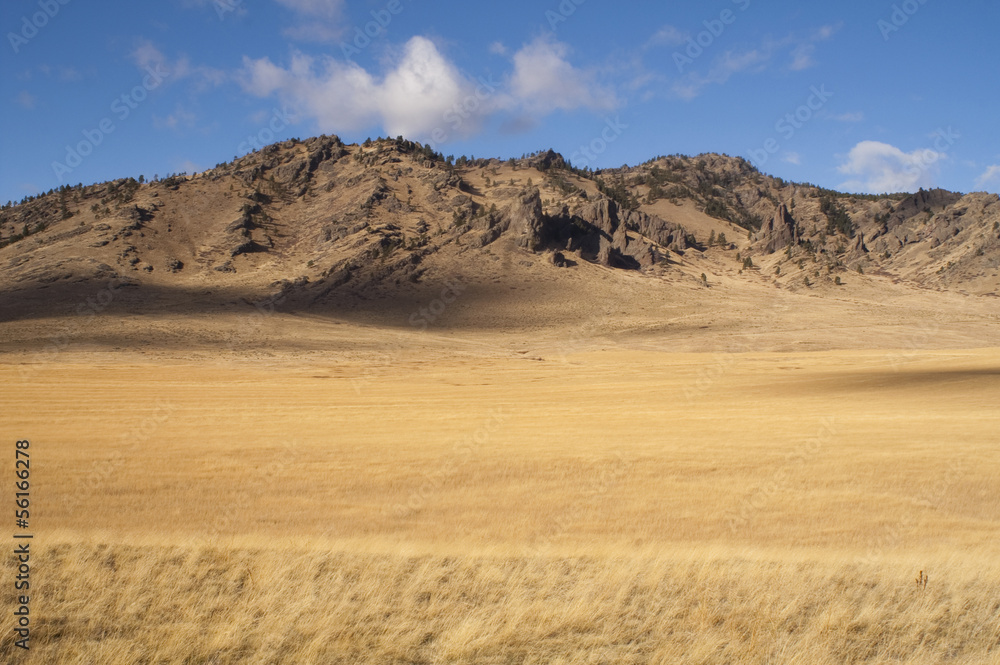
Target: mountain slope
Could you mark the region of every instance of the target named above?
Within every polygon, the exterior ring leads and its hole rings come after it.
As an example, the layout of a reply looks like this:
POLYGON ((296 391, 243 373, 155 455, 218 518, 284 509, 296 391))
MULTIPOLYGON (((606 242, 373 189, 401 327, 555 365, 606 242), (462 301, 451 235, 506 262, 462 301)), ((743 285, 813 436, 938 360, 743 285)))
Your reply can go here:
POLYGON ((424 146, 397 138, 347 146, 334 136, 290 140, 198 174, 173 176, 145 184, 131 179, 62 189, 0 210, 0 301, 5 321, 112 311, 200 311, 211 315, 244 305, 400 324, 427 323, 418 305, 462 293, 463 304, 448 315, 471 309, 467 325, 498 325, 513 318, 541 328, 556 320, 566 324, 617 310, 638 329, 655 325, 661 315, 643 310, 675 301, 712 309, 728 298, 773 303, 775 288, 793 295, 821 297, 834 312, 834 297, 885 303, 915 288, 995 296, 1000 288, 1000 199, 994 195, 935 191, 879 197, 846 195, 765 176, 743 160, 716 155, 662 157, 636 167, 592 172, 574 169, 551 150, 512 160, 446 160, 424 146))

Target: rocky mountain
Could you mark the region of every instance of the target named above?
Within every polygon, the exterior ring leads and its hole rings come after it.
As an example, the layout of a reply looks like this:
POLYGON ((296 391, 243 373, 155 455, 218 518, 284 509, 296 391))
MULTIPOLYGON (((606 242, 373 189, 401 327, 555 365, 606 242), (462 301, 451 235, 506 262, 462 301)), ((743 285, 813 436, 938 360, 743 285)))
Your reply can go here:
POLYGON ((1000 259, 1000 196, 985 193, 959 194, 937 189, 915 193, 877 196, 844 194, 809 185, 790 183, 761 174, 744 160, 715 155, 692 158, 678 156, 658 159, 639 167, 617 171, 612 174, 645 208, 664 210, 654 205, 664 199, 676 202, 692 201, 709 215, 734 222, 748 231, 750 253, 768 255, 783 251, 787 258, 822 264, 829 268, 878 272, 928 287, 981 293, 994 293, 1000 285, 997 276, 1000 259))
POLYGON ((194 175, 176 175, 149 182, 130 178, 86 186, 67 187, 0 209, 0 289, 8 314, 30 294, 36 303, 73 298, 82 286, 110 281, 153 293, 230 293, 232 297, 279 298, 302 310, 406 289, 436 275, 463 274, 470 279, 499 282, 518 267, 542 262, 554 281, 567 270, 598 268, 634 272, 654 278, 675 273, 704 281, 721 270, 733 270, 749 280, 765 277, 781 288, 817 288, 840 283, 840 274, 855 273, 936 289, 995 295, 1000 291, 1000 197, 983 193, 963 195, 939 190, 887 196, 849 195, 769 177, 741 159, 718 155, 660 157, 639 166, 594 172, 574 168, 549 150, 517 159, 447 159, 424 146, 399 138, 346 145, 333 136, 283 142, 194 175))

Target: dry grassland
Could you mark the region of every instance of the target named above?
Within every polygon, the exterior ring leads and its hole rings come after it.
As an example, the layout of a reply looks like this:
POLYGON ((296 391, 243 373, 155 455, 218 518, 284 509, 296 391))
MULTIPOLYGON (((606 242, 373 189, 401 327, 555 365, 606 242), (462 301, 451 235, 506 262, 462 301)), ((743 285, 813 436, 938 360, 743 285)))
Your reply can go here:
MULTIPOLYGON (((401 350, 381 365, 341 356, 193 363, 152 356, 64 354, 53 363, 0 365, 3 440, 31 437, 36 528, 32 651, 16 654, 8 629, 0 640, 0 659, 28 663, 959 663, 1000 663, 1000 350, 750 354, 682 354, 616 350, 563 355, 437 358, 401 350), (913 583, 921 569, 930 575, 926 589, 913 583)), ((13 602, 13 589, 3 585, 4 607, 13 602)))

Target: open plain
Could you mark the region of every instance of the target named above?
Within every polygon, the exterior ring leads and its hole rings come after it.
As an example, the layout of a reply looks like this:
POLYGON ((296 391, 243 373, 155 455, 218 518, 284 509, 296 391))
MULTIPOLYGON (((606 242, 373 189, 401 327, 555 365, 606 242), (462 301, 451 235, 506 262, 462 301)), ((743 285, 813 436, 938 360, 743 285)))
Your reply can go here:
MULTIPOLYGON (((173 663, 773 663, 996 663, 1000 654, 1000 543, 999 350, 932 348, 930 335, 908 348, 681 352, 656 348, 661 335, 601 336, 594 327, 524 336, 496 333, 382 331, 275 315, 258 332, 272 350, 281 331, 299 330, 303 339, 327 336, 332 351, 207 351, 166 344, 156 349, 67 348, 50 357, 26 347, 5 352, 1 369, 5 439, 30 437, 37 512, 35 641, 28 662, 173 663)), ((1 652, 12 657, 12 639, 5 633, 1 652)))

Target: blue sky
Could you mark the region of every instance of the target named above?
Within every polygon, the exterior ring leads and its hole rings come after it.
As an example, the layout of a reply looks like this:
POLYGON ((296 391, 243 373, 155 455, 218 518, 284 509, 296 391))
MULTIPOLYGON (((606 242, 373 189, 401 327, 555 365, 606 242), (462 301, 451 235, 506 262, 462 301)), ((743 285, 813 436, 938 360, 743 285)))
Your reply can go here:
POLYGON ((993 2, 847 0, 835 3, 747 0, 624 3, 605 0, 512 0, 502 3, 404 0, 164 0, 154 3, 70 0, 6 0, 2 7, 0 183, 0 201, 14 200, 64 184, 206 169, 271 141, 335 132, 349 143, 380 135, 400 135, 434 145, 442 154, 509 157, 551 146, 580 166, 596 168, 635 164, 660 154, 718 152, 750 158, 762 171, 788 179, 855 191, 898 191, 937 186, 959 191, 1000 190, 1000 150, 997 129, 1000 6, 993 2))

